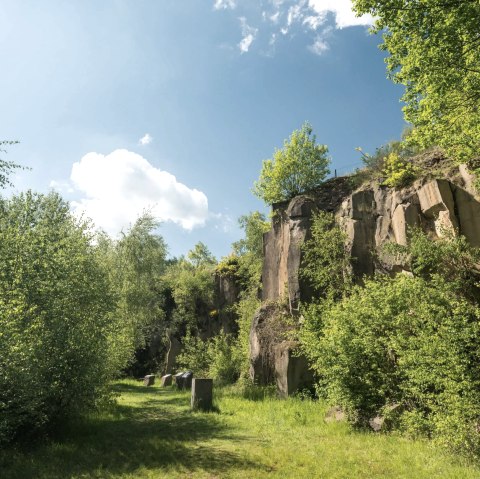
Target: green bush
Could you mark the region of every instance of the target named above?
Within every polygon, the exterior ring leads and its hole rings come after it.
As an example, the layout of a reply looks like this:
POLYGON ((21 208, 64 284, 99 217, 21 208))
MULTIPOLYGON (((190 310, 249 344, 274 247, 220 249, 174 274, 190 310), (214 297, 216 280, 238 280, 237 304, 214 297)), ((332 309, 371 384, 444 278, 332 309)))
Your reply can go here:
POLYGON ((240 374, 242 358, 236 339, 229 335, 222 332, 220 334, 206 340, 187 334, 182 340, 183 349, 177 360, 178 368, 182 370, 191 370, 196 377, 210 377, 224 383, 233 383, 239 378, 240 374))
POLYGON ((0 444, 26 433, 32 433, 45 426, 92 408, 109 396, 108 389, 113 367, 108 357, 112 332, 112 313, 115 307, 106 273, 99 263, 89 230, 89 225, 75 220, 70 213, 68 205, 57 194, 41 195, 29 192, 0 202, 0 444))
POLYGON ((384 166, 383 173, 386 177, 383 184, 390 187, 402 187, 407 186, 410 182, 414 180, 417 172, 417 169, 413 163, 401 157, 396 153, 393 152, 384 158, 384 166))
POLYGON ((364 288, 356 287, 348 298, 321 311, 316 348, 310 348, 310 358, 321 379, 320 387, 332 403, 340 405, 346 409, 351 420, 358 424, 364 424, 372 417, 394 404, 399 405, 393 426, 415 435, 426 434, 457 450, 478 454, 480 444, 478 431, 480 414, 480 309, 461 297, 445 282, 434 276, 431 281, 400 275, 393 279, 389 278, 366 281, 364 288))
POLYGON ((196 377, 208 377, 211 359, 210 359, 208 343, 200 338, 187 333, 185 337, 182 338, 182 351, 178 356, 176 360, 178 370, 189 370, 193 372, 196 377))

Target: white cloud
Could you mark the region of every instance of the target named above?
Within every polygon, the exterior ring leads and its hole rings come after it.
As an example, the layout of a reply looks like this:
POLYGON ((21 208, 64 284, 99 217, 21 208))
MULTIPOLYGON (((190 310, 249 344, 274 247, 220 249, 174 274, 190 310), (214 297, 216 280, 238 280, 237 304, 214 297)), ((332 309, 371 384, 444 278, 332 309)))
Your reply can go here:
POLYGON ((242 53, 248 52, 251 45, 255 39, 258 31, 258 29, 248 25, 245 17, 240 17, 239 19, 241 27, 242 35, 242 40, 239 42, 238 47, 242 53))
POLYGON ((221 9, 232 9, 236 8, 236 1, 234 0, 216 0, 214 5, 214 9, 218 10, 221 9))
POLYGON ((142 145, 146 145, 150 144, 153 140, 153 137, 148 133, 146 133, 139 141, 140 144, 142 145))
POLYGON ((310 51, 317 55, 321 55, 329 49, 329 45, 328 44, 322 37, 318 36, 315 39, 314 43, 308 47, 310 51))
POLYGON ((375 19, 370 15, 365 15, 361 17, 356 17, 352 9, 352 0, 309 0, 309 5, 314 11, 320 15, 324 15, 329 12, 334 13, 335 17, 336 27, 340 29, 355 26, 368 26, 373 24, 375 19))
POLYGON ((124 149, 118 149, 107 155, 92 152, 87 154, 78 162, 73 165, 70 178, 73 185, 84 197, 72 203, 72 208, 76 214, 84 213, 93 220, 96 225, 113 235, 117 234, 121 229, 133 223, 143 211, 148 210, 160 221, 172 221, 187 230, 204 225, 209 216, 207 196, 202 192, 188 187, 180 182, 171 174, 154 167, 142 156, 124 149))

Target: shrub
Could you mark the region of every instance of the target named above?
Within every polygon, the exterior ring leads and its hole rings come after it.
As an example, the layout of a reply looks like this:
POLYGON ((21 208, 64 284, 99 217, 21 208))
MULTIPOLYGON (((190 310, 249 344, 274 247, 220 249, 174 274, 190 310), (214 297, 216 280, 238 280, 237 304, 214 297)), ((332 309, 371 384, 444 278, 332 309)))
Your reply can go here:
POLYGON ((57 194, 41 195, 29 192, 6 200, 0 200, 0 326, 0 444, 26 433, 32 433, 45 426, 92 408, 109 396, 108 389, 112 370, 109 358, 109 339, 112 333, 111 316, 115 306, 107 276, 99 264, 87 224, 75 220, 70 213, 68 205, 57 194))
POLYGON ((212 338, 209 342, 209 354, 210 358, 209 371, 209 375, 213 378, 228 384, 236 382, 240 376, 242 360, 241 351, 238 347, 237 340, 232 336, 222 332, 218 335, 212 338))
POLYGON ((414 180, 417 172, 417 169, 412 162, 401 157, 396 153, 393 152, 384 158, 384 168, 383 172, 386 177, 383 184, 390 187, 402 187, 407 186, 410 182, 414 180))
POLYGON ((366 281, 364 288, 356 287, 348 298, 323 310, 316 351, 311 352, 310 357, 316 370, 322 378, 321 385, 330 401, 345 408, 353 422, 362 424, 390 405, 399 404, 400 411, 394 426, 412 434, 426 434, 451 447, 475 454, 479 452, 480 384, 480 309, 456 294, 448 284, 436 277, 430 281, 400 275, 395 278, 366 281))
POLYGON ((179 370, 191 370, 196 377, 208 377, 209 368, 211 360, 210 358, 209 351, 208 342, 203 340, 200 338, 187 333, 185 337, 182 340, 183 349, 176 359, 177 365, 179 370))
POLYGON ((301 247, 303 257, 300 272, 300 276, 308 281, 318 298, 340 297, 350 288, 352 281, 350 258, 345 246, 347 236, 336 223, 333 213, 321 211, 314 215, 310 232, 312 237, 304 242, 301 247))

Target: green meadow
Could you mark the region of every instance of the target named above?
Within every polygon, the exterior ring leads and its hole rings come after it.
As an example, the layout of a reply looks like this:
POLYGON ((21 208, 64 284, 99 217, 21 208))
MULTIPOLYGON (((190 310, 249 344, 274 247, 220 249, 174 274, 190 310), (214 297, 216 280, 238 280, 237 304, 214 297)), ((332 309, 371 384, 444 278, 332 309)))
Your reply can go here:
POLYGON ((91 416, 62 428, 62 433, 39 442, 0 452, 1 479, 146 478, 404 478, 453 478, 464 479, 480 477, 480 468, 457 457, 450 456, 427 442, 410 440, 392 435, 353 431, 346 423, 328 423, 324 420, 326 407, 323 403, 295 398, 280 400, 269 396, 246 400, 235 387, 215 390, 215 412, 190 412, 189 393, 155 386, 148 388, 135 381, 121 381, 113 385, 119 396, 109 412, 91 416))

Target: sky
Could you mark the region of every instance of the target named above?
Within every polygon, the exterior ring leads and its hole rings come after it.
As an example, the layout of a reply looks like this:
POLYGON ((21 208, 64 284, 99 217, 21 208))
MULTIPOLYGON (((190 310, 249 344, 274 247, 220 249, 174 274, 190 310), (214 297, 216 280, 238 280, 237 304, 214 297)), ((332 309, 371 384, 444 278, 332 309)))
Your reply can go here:
POLYGON ((319 143, 328 145, 333 169, 342 175, 362 165, 357 146, 368 152, 390 140, 399 138, 404 127, 400 99, 403 89, 386 79, 385 53, 379 50, 380 37, 367 33, 372 17, 356 18, 349 0, 101 0, 2 0, 0 7, 0 139, 21 141, 9 149, 7 158, 30 168, 13 177, 15 187, 4 192, 4 196, 30 189, 46 193, 53 188, 69 201, 73 212, 91 217, 96 225, 115 237, 127 229, 143 211, 149 211, 161 221, 159 232, 166 240, 171 257, 184 254, 202 240, 217 258, 229 254, 232 243, 242 236, 237 217, 258 209, 268 215, 269 209, 250 192, 263 164, 305 120, 311 123, 319 143))

